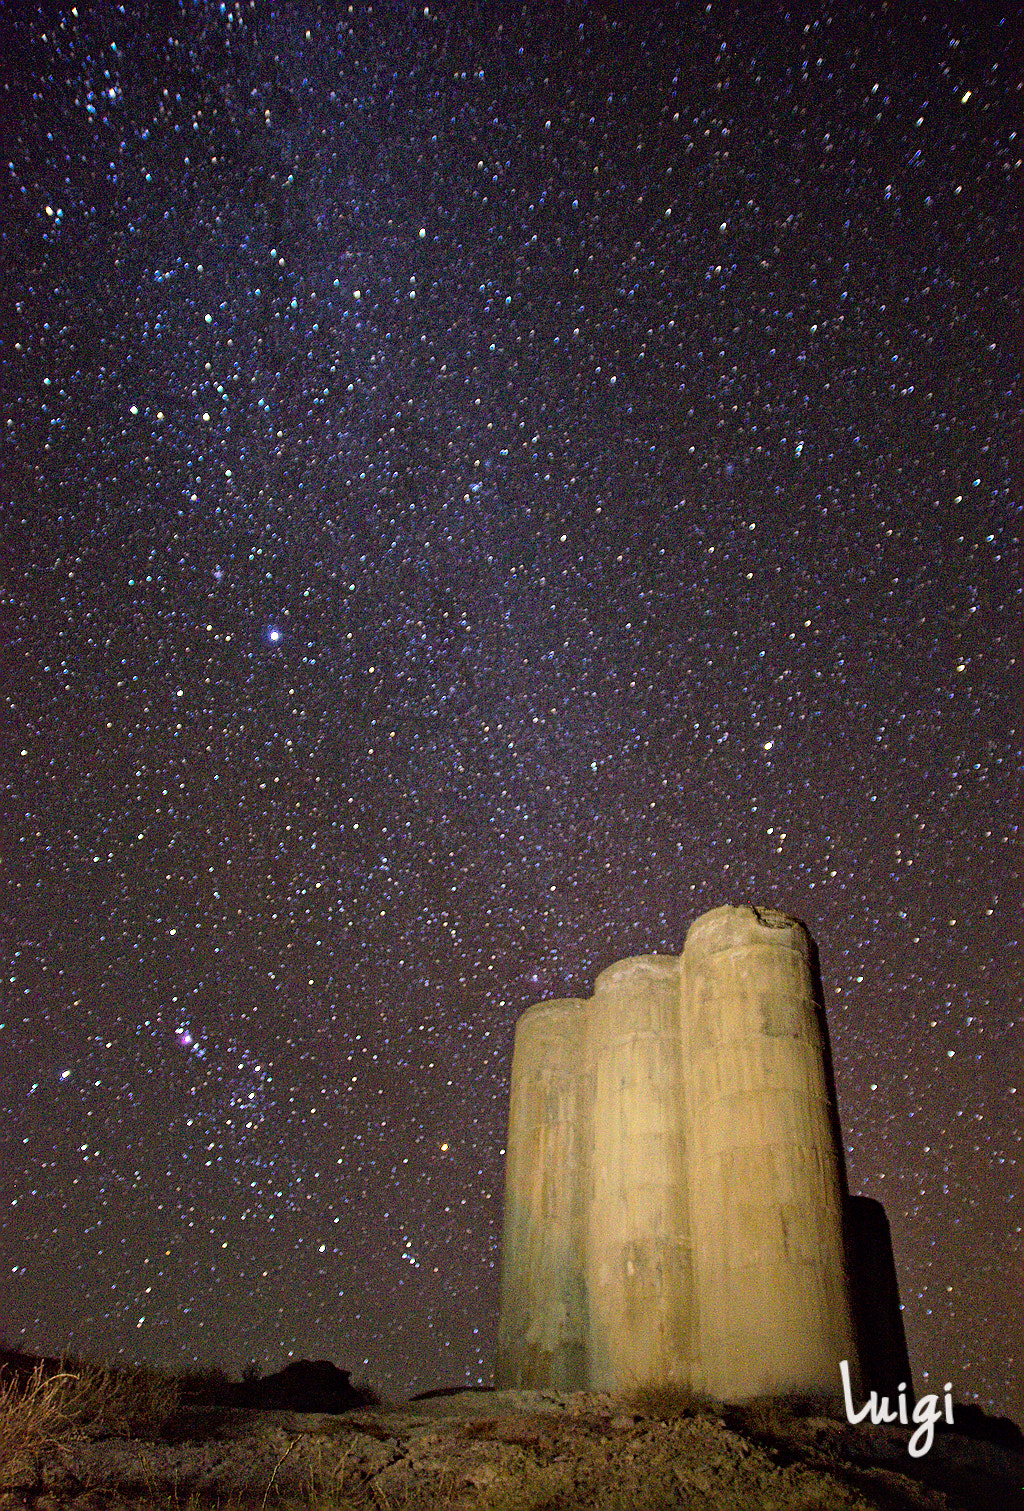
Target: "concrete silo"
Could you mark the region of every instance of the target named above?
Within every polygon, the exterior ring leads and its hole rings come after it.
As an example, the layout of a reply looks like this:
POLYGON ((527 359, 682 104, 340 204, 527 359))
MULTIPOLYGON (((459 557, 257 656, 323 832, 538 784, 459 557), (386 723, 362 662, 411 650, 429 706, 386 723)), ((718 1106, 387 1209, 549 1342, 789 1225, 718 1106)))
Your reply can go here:
POLYGON ((585 1331, 585 1194, 589 1180, 592 1083, 587 1052, 587 1004, 581 1000, 567 999, 535 1004, 519 1019, 515 1035, 507 1154, 497 1374, 498 1386, 571 1390, 586 1388, 585 1331))
POLYGON ((683 1013, 688 1032, 687 1078, 694 1255, 704 1389, 721 1400, 771 1392, 836 1393, 840 1360, 848 1359, 853 1377, 859 1382, 857 1347, 852 1323, 843 1226, 843 1177, 823 1015, 812 942, 804 926, 781 913, 744 906, 719 908, 702 916, 690 927, 683 953, 683 1013))
POLYGON ((677 957, 652 955, 623 960, 600 973, 589 1006, 589 1055, 593 1069, 591 1172, 586 1269, 588 1308, 588 1377, 593 1389, 662 1380, 690 1384, 693 1365, 692 1274, 682 1049, 680 1039, 680 971, 677 957))
MULTIPOLYGON (((862 1380, 851 1302, 844 1217, 846 1193, 827 1035, 813 943, 803 925, 779 912, 744 906, 717 908, 692 924, 681 957, 650 955, 620 961, 599 974, 592 999, 543 1003, 529 1009, 517 1026, 509 1126, 497 1381, 499 1386, 616 1389, 647 1383, 679 1383, 728 1401, 783 1391, 838 1396, 841 1360, 848 1360, 855 1394, 862 1380)), ((862 1247, 878 1243, 866 1227, 862 1247)))

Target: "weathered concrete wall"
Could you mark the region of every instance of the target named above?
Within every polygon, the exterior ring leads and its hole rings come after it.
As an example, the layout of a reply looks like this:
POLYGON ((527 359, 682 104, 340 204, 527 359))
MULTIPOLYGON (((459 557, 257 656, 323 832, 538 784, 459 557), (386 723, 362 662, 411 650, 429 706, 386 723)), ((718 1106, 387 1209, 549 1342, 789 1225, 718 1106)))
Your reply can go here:
POLYGON ((654 955, 622 961, 599 974, 589 1007, 589 1054, 594 1067, 594 1097, 591 1112, 592 1169, 587 1247, 588 1315, 588 1378, 594 1388, 613 1387, 625 1379, 689 1380, 693 1364, 692 1315, 692 1269, 679 1005, 679 963, 675 957, 654 955))
POLYGON ((513 1060, 497 1376, 499 1387, 619 1388, 643 1382, 677 1382, 732 1401, 765 1391, 839 1393, 839 1359, 849 1359, 855 1383, 860 1372, 850 1305, 843 1223, 844 1181, 814 946, 803 926, 771 910, 725 907, 704 915, 690 929, 682 956, 644 956, 620 962, 599 974, 593 999, 538 1004, 520 1018, 513 1060))
POLYGON ((723 906, 693 923, 683 951, 683 1015, 689 1027, 688 1077, 692 1202, 697 1300, 704 1388, 720 1399, 783 1391, 835 1393, 840 1359, 846 1358, 857 1380, 857 1352, 847 1282, 840 1166, 827 1083, 819 988, 811 969, 811 941, 803 926, 777 912, 723 906))
POLYGON ((587 1051, 587 1004, 575 998, 537 1004, 520 1017, 515 1034, 507 1154, 497 1374, 508 1387, 580 1389, 587 1385, 585 1337, 586 1195, 589 1186, 592 1079, 587 1051))

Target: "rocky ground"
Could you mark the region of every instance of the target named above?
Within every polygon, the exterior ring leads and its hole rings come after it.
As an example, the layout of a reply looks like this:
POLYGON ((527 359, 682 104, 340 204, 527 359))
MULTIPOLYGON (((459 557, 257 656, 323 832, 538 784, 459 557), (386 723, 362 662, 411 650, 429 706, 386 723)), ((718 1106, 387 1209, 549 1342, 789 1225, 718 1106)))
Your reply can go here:
POLYGON ((695 1511, 699 1508, 776 1508, 780 1511, 912 1511, 959 1507, 964 1511, 1003 1511, 1024 1507, 1024 1455, 950 1431, 940 1434, 927 1457, 909 1458, 906 1429, 851 1427, 839 1416, 804 1415, 778 1403, 700 1411, 647 1403, 642 1410, 608 1394, 532 1392, 464 1392, 416 1402, 331 1415, 285 1411, 195 1410, 177 1412, 156 1441, 103 1438, 54 1445, 10 1471, 0 1494, 0 1507, 32 1506, 41 1511, 118 1511, 130 1507, 299 1507, 417 1511, 451 1508, 468 1511, 695 1511))

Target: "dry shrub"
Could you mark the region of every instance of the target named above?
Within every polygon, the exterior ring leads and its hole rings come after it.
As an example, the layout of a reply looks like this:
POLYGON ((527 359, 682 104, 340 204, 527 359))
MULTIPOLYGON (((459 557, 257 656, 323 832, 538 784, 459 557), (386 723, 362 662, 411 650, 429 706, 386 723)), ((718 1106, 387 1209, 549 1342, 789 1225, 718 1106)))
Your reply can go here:
MULTIPOLYGON (((465 1503, 461 1495, 459 1478, 453 1470, 413 1477, 407 1474, 383 1474, 376 1477, 365 1500, 357 1498, 350 1501, 351 1506, 365 1506, 376 1511, 439 1511, 465 1503)), ((323 1511, 343 1511, 336 1502, 332 1507, 323 1506, 323 1511)))
POLYGON ((357 1379, 351 1382, 351 1388, 361 1396, 361 1404, 369 1409, 381 1406, 384 1402, 382 1395, 372 1384, 366 1375, 362 1375, 357 1379))
POLYGON ((544 1442, 549 1441, 557 1430, 555 1422, 548 1413, 512 1413, 504 1417, 472 1419, 465 1423, 463 1430, 466 1439, 489 1439, 499 1442, 527 1447, 538 1447, 544 1442))
POLYGON ((463 1432, 468 1439, 481 1438, 492 1438, 496 1436, 501 1421, 498 1417, 488 1418, 482 1417, 468 1420, 464 1423, 463 1432))
POLYGON ((75 1408, 77 1377, 63 1372, 47 1374, 40 1363, 27 1378, 11 1377, 0 1381, 0 1474, 5 1482, 9 1482, 18 1469, 63 1442, 69 1441, 81 1435, 75 1408))
POLYGON ((228 1375, 222 1368, 213 1367, 205 1370, 185 1372, 180 1378, 179 1384, 183 1404, 203 1408, 221 1408, 232 1399, 233 1389, 228 1375))
POLYGON ((15 1466, 84 1437, 107 1435, 149 1437, 158 1433, 178 1404, 179 1388, 175 1380, 146 1369, 111 1370, 102 1366, 64 1361, 55 1372, 40 1362, 28 1376, 13 1375, 0 1381, 0 1466, 7 1479, 15 1466))
POLYGON ((637 1385, 623 1392, 619 1399, 619 1409, 633 1414, 666 1422, 711 1413, 719 1409, 709 1396, 683 1383, 660 1383, 650 1382, 637 1385))
POLYGON ((845 1416, 838 1404, 829 1398, 792 1394, 779 1394, 755 1397, 727 1408, 726 1415, 729 1426, 751 1439, 771 1444, 787 1444, 800 1437, 803 1429, 801 1424, 809 1417, 822 1417, 845 1422, 845 1416))
POLYGON ((85 1364, 72 1373, 77 1377, 77 1390, 73 1392, 72 1403, 81 1427, 91 1435, 150 1438, 157 1437, 180 1403, 181 1385, 176 1379, 146 1368, 111 1369, 99 1365, 85 1364))
POLYGON ((784 1441, 791 1437, 796 1427, 797 1418, 789 1400, 783 1396, 765 1396, 753 1398, 730 1408, 728 1414, 729 1425, 751 1439, 773 1443, 784 1441))
POLYGON ((814 1486, 800 1486, 793 1491, 788 1501, 787 1511, 846 1511, 851 1502, 841 1486, 834 1485, 830 1487, 814 1486))

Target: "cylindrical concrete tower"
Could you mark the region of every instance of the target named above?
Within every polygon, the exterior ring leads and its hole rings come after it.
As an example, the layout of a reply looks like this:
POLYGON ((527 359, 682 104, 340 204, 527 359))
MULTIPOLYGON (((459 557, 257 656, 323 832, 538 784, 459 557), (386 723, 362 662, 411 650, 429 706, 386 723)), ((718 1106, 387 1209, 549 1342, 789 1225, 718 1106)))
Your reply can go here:
POLYGON ((847 1358, 857 1390, 859 1371, 845 1260, 841 1168, 820 998, 811 939, 802 924, 773 910, 726 906, 705 914, 689 928, 682 959, 694 1258, 703 1378, 696 1383, 719 1399, 736 1400, 762 1393, 797 1392, 836 1395, 841 1388, 839 1362, 847 1358))
POLYGON ((653 1382, 691 1383, 694 1363, 691 1242, 679 1004, 680 969, 677 957, 650 955, 620 961, 599 974, 589 1008, 590 1051, 594 1067, 593 1125, 586 1275, 589 1295, 589 1383, 592 1388, 618 1388, 653 1382))
POLYGON ((571 1390, 586 1388, 584 1247, 585 1243, 584 1193, 589 1181, 592 1081, 587 1056, 587 1004, 574 998, 541 1003, 528 1009, 516 1024, 507 1151, 499 1333, 496 1378, 499 1388, 551 1388, 571 1390))

